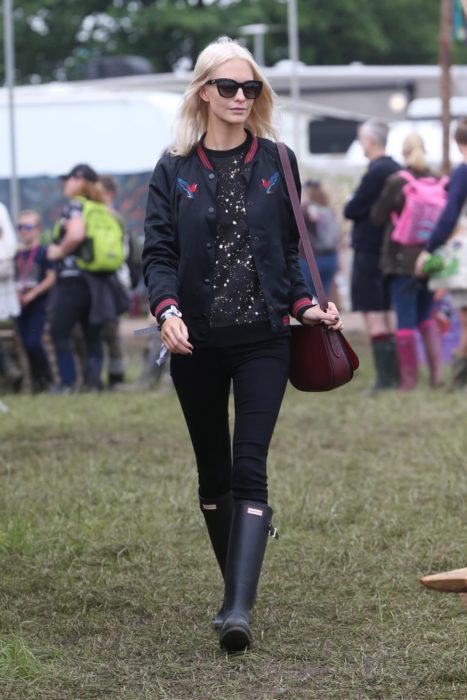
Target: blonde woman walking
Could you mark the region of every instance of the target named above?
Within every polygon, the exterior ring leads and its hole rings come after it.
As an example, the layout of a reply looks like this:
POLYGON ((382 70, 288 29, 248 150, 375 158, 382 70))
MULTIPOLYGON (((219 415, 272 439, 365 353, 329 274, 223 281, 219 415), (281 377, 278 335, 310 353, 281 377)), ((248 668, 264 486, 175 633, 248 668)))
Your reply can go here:
MULTIPOLYGON (((219 630, 221 648, 231 652, 245 649, 252 641, 249 612, 255 598, 268 536, 275 533, 268 498, 266 461, 270 442, 287 383, 289 362, 289 314, 308 324, 323 323, 337 330, 342 325, 333 303, 324 311, 312 303, 300 269, 297 246, 298 235, 280 166, 272 120, 274 93, 249 52, 237 43, 224 37, 206 47, 198 58, 191 83, 184 95, 175 145, 157 164, 149 187, 143 255, 143 267, 151 309, 161 326, 162 341, 171 353, 171 373, 189 431, 197 463, 200 505, 225 583, 224 602, 214 623, 219 630), (233 439, 230 434, 228 408, 232 383, 235 408, 233 439)), ((289 151, 298 189, 300 182, 295 155, 289 151)))

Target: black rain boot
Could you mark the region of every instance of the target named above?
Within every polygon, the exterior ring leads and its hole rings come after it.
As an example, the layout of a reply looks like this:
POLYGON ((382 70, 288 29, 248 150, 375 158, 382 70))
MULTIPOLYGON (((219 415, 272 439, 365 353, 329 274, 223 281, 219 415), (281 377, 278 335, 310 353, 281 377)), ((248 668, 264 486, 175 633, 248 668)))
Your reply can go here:
POLYGON ((220 647, 229 652, 242 651, 250 646, 252 637, 249 621, 249 611, 255 597, 262 566, 268 536, 278 536, 271 524, 272 509, 263 503, 241 501, 235 502, 231 528, 225 576, 224 619, 220 632, 220 647))
MULTIPOLYGON (((225 578, 225 572, 228 546, 233 510, 233 501, 232 494, 230 491, 222 496, 210 499, 200 497, 199 500, 200 507, 204 517, 211 542, 223 578, 225 578)), ((219 629, 223 622, 224 604, 222 603, 221 607, 212 621, 212 625, 215 629, 219 629)))
POLYGON ((371 345, 376 376, 375 382, 371 388, 366 392, 371 394, 384 390, 399 387, 399 369, 396 345, 395 336, 389 333, 387 336, 378 336, 371 338, 371 345))

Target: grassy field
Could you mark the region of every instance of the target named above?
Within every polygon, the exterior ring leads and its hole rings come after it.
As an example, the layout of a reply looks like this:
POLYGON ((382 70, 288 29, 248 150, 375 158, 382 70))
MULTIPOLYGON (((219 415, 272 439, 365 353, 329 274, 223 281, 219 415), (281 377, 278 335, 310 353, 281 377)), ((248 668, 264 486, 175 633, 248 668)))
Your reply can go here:
POLYGON ((446 700, 467 698, 467 614, 457 597, 429 592, 417 583, 422 574, 466 565, 466 509, 467 397, 421 388, 407 396, 392 392, 371 399, 361 395, 371 376, 366 361, 353 383, 328 395, 302 394, 289 388, 270 452, 270 498, 281 539, 269 542, 257 604, 253 612, 254 648, 247 654, 226 657, 208 623, 221 597, 221 584, 197 505, 194 462, 174 393, 113 394, 6 398, 11 412, 0 415, 0 518, 0 697, 10 700, 164 699, 173 700, 419 699, 446 700))

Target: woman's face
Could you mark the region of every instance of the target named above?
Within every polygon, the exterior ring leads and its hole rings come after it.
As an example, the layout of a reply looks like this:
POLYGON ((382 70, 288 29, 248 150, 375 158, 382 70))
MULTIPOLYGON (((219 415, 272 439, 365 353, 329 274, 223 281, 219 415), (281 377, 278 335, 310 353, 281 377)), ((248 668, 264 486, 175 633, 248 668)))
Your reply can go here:
MULTIPOLYGON (((219 93, 216 85, 204 85, 200 91, 200 97, 208 104, 209 116, 209 126, 216 124, 233 125, 243 125, 248 120, 253 104, 253 99, 247 99, 240 87, 232 98, 222 97, 219 93)), ((240 83, 255 79, 250 63, 243 59, 235 58, 224 61, 212 74, 209 79, 230 79, 240 83)))

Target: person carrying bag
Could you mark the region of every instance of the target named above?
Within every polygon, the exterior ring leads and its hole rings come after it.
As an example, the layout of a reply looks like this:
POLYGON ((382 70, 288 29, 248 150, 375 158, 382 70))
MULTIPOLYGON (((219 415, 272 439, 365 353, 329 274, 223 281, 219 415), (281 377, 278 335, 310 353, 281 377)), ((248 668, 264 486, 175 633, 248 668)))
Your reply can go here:
MULTIPOLYGON (((268 537, 276 535, 268 495, 267 460, 269 447, 288 380, 290 349, 290 314, 305 324, 323 324, 338 332, 343 325, 334 303, 325 309, 313 304, 299 266, 296 227, 282 177, 272 122, 274 92, 248 50, 225 36, 202 50, 182 102, 175 145, 157 163, 149 186, 143 254, 143 269, 151 310, 160 325, 162 341, 171 354, 170 371, 188 428, 197 463, 199 503, 224 583, 224 601, 212 624, 218 631, 220 647, 228 652, 242 651, 252 643, 250 609, 255 600, 268 537), (235 409, 233 436, 229 426, 229 399, 232 386, 235 409)), ((298 185, 299 179, 295 156, 289 151, 298 185)))
MULTIPOLYGON (((289 373, 289 379, 294 387, 303 391, 326 391, 337 388, 349 382, 359 365, 358 357, 341 331, 332 332, 325 326, 319 324, 312 326, 292 325, 291 359, 289 373)), ((298 194, 293 177, 290 162, 285 144, 279 142, 277 146, 284 175, 303 249, 320 308, 326 312, 329 305, 309 237, 298 194)))

